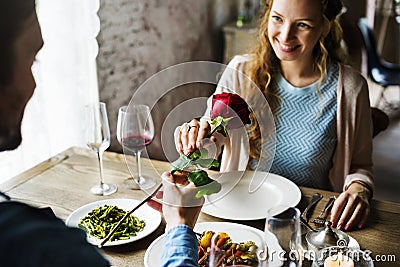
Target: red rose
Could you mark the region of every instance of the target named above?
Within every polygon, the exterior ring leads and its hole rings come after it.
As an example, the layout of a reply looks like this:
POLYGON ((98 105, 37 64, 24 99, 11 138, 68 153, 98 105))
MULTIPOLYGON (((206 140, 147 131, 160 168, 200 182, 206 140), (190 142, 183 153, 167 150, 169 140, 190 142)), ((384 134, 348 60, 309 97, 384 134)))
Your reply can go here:
POLYGON ((239 95, 230 93, 220 93, 222 94, 213 95, 211 115, 212 120, 217 117, 220 116, 224 118, 232 118, 228 123, 227 129, 234 129, 239 128, 246 124, 250 124, 250 117, 249 119, 250 112, 247 104, 239 95))

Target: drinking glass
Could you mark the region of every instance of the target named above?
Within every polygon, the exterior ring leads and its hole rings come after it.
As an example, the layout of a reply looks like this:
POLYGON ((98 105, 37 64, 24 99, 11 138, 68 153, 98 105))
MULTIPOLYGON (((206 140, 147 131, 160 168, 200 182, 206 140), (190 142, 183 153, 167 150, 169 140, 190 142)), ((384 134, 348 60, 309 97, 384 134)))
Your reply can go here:
POLYGON ((143 176, 141 172, 141 165, 140 161, 141 157, 141 153, 144 148, 152 142, 155 133, 154 126, 149 107, 145 105, 130 105, 128 106, 124 106, 119 109, 117 128, 117 138, 123 148, 124 153, 128 154, 133 153, 136 159, 136 176, 125 179, 124 183, 127 188, 134 189, 147 189, 152 187, 156 184, 154 178, 143 176))
POLYGON ((238 244, 243 243, 239 246, 242 246, 250 241, 254 242, 255 246, 249 246, 246 252, 241 251, 238 249, 238 245, 234 246, 230 245, 226 246, 222 245, 226 242, 219 242, 219 240, 224 241, 219 232, 215 232, 212 238, 208 259, 208 266, 211 267, 234 266, 239 267, 251 266, 258 267, 267 267, 267 248, 262 231, 248 227, 241 227, 239 228, 228 228, 223 231, 231 238, 231 242, 238 244), (243 262, 243 260, 247 260, 250 258, 255 259, 250 262, 243 262))
POLYGON ((116 185, 104 183, 103 171, 103 167, 102 156, 104 152, 110 145, 110 133, 108 120, 106 108, 106 104, 102 102, 90 105, 86 106, 85 114, 86 118, 86 141, 89 148, 97 153, 99 165, 100 173, 100 184, 94 185, 90 190, 92 194, 99 195, 109 195, 117 191, 116 185))
POLYGON ((265 229, 265 236, 267 245, 269 266, 302 266, 303 250, 301 244, 300 212, 297 208, 289 207, 279 205, 272 208, 267 211, 265 229))
MULTIPOLYGON (((125 120, 128 106, 123 106, 119 108, 118 112, 117 123, 116 136, 119 143, 123 146, 122 139, 122 132, 123 124, 125 120)), ((124 180, 124 184, 126 188, 131 189, 140 189, 139 184, 137 184, 132 176, 130 176, 124 180)))

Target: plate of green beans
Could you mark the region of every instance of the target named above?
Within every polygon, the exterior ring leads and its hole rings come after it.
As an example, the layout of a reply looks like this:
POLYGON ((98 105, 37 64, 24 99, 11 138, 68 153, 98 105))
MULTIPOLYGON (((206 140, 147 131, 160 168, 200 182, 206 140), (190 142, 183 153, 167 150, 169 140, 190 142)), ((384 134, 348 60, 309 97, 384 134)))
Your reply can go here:
MULTIPOLYGON (((141 202, 133 199, 107 199, 90 203, 79 208, 70 214, 66 220, 66 225, 70 227, 75 227, 83 229, 86 233, 88 242, 98 245, 117 224, 127 212, 141 202)), ((157 229, 161 222, 161 214, 147 205, 143 205, 127 218, 104 246, 114 246, 136 241, 149 235, 157 229)))

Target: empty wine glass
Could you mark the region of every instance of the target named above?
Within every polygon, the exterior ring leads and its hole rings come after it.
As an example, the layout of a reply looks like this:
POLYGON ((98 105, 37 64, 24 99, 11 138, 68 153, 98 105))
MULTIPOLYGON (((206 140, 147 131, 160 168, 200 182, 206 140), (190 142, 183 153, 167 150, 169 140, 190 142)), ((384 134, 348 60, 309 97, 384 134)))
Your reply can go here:
POLYGON ((296 208, 279 205, 268 210, 267 212, 265 228, 265 236, 267 245, 269 266, 284 266, 297 267, 302 266, 303 252, 301 244, 300 212, 297 208, 296 208))
POLYGON ((266 257, 267 250, 262 231, 243 226, 239 228, 234 227, 225 229, 223 233, 217 232, 216 231, 212 238, 208 258, 208 266, 211 267, 233 266, 240 267, 250 266, 257 267, 267 267, 267 255, 266 257), (230 236, 230 242, 226 242, 226 235, 230 236), (232 243, 237 244, 233 247, 232 243))
POLYGON ((86 115, 86 138, 87 146, 93 151, 97 152, 98 159, 100 172, 100 184, 93 186, 90 190, 92 194, 99 195, 109 195, 117 191, 117 187, 115 185, 104 183, 103 171, 103 167, 102 156, 104 152, 110 145, 110 133, 108 120, 106 108, 106 104, 102 102, 86 106, 85 117, 86 115))
POLYGON ((119 109, 117 128, 117 138, 122 146, 125 153, 129 154, 134 153, 136 160, 136 176, 125 179, 124 183, 127 188, 134 189, 147 189, 152 187, 156 184, 154 179, 150 177, 144 177, 141 172, 141 165, 140 163, 141 153, 144 148, 151 143, 154 137, 154 126, 149 107, 145 105, 130 105, 128 106, 124 106, 119 109))

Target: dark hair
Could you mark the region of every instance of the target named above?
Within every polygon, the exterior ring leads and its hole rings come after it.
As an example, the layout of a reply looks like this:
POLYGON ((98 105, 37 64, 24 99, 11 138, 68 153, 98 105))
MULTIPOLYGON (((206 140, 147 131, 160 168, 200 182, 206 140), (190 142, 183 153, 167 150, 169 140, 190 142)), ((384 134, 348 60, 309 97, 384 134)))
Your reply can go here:
POLYGON ((7 85, 10 81, 13 75, 12 71, 13 67, 14 55, 13 45, 16 39, 21 32, 23 27, 24 22, 35 12, 35 0, 1 0, 0 3, 0 85, 7 85))
POLYGON ((322 2, 323 8, 323 12, 326 17, 329 21, 331 21, 337 17, 341 12, 344 5, 343 4, 342 0, 323 0, 322 2))

